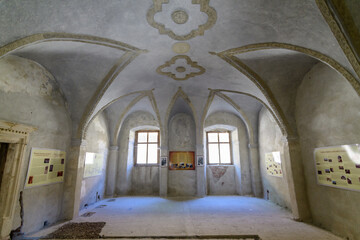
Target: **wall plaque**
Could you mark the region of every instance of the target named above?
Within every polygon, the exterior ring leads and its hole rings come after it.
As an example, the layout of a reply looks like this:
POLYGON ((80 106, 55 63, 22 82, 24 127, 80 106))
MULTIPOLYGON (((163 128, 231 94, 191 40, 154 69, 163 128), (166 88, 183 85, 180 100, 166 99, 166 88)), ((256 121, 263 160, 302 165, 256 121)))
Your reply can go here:
POLYGON ((267 174, 272 176, 281 177, 283 176, 283 173, 281 163, 281 159, 280 152, 271 152, 265 154, 265 158, 266 168, 267 174))
POLYGON ((25 188, 27 188, 49 184, 54 183, 63 182, 65 169, 65 158, 66 154, 64 151, 51 149, 32 148, 31 152, 29 165, 25 184, 25 188))
POLYGON ((353 145, 345 145, 330 147, 316 148, 314 151, 315 165, 317 180, 318 184, 322 185, 351 190, 360 191, 360 144, 355 144, 353 145))

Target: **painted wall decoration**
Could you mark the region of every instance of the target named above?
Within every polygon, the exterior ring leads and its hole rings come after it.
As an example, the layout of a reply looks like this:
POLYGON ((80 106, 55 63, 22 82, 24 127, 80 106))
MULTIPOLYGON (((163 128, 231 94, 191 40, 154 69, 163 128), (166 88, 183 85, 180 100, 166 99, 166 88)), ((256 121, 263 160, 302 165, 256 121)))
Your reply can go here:
POLYGON ((64 151, 52 149, 32 148, 31 152, 29 165, 25 184, 25 188, 27 188, 49 184, 54 183, 63 182, 65 169, 65 160, 66 154, 64 151))
POLYGON ((100 153, 98 153, 86 152, 85 162, 84 173, 84 178, 88 177, 97 176, 102 174, 103 167, 104 155, 100 153))
POLYGON ((356 144, 352 145, 346 145, 320 148, 316 148, 314 151, 315 164, 317 180, 318 184, 328 186, 352 190, 360 191, 360 144, 356 144))
POLYGON ((266 170, 269 175, 278 177, 282 177, 283 175, 283 173, 281 163, 281 159, 280 152, 273 152, 269 153, 266 153, 265 156, 266 170))
POLYGON ((169 152, 170 159, 169 164, 169 169, 172 170, 194 170, 195 168, 195 152, 185 151, 176 151, 172 152, 169 152))

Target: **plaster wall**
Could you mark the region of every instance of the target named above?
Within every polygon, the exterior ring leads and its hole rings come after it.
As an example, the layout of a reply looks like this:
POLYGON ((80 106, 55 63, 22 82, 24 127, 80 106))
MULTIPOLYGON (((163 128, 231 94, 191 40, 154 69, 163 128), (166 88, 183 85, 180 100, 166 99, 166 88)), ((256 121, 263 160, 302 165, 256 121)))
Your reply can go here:
POLYGON ((259 114, 259 142, 260 164, 260 170, 262 177, 262 181, 264 192, 264 198, 269 200, 281 206, 291 209, 291 205, 288 185, 286 179, 286 173, 284 163, 284 143, 282 140, 283 136, 279 127, 275 121, 271 114, 267 109, 263 107, 259 114), (282 162, 282 167, 283 177, 277 177, 269 175, 266 170, 265 155, 267 153, 274 152, 278 152, 279 151, 281 156, 282 162))
MULTIPOLYGON (((169 126, 169 151, 196 151, 196 129, 195 124, 193 118, 189 114, 181 113, 177 113, 170 119, 169 126)), ((197 192, 196 177, 196 171, 192 170, 168 170, 168 194, 171 196, 195 196, 197 192)))
POLYGON ((335 71, 323 64, 319 63, 311 69, 309 73, 305 76, 301 84, 297 93, 296 106, 296 118, 300 140, 309 201, 314 224, 324 228, 349 239, 360 240, 360 231, 359 227, 360 217, 360 192, 351 191, 318 185, 316 180, 314 159, 313 154, 314 148, 347 144, 360 143, 360 101, 359 97, 349 83, 340 75, 335 71))
POLYGON ((206 131, 220 128, 229 130, 231 131, 232 147, 233 166, 207 166, 207 174, 208 194, 220 195, 228 195, 233 194, 248 195, 252 195, 252 188, 251 167, 249 155, 249 151, 247 145, 249 141, 247 131, 244 122, 237 116, 233 114, 225 112, 216 112, 207 117, 204 127, 206 131))
MULTIPOLYGON (((159 195, 159 166, 136 166, 134 163, 134 152, 135 131, 140 130, 150 130, 159 129, 159 124, 153 115, 147 112, 142 111, 138 111, 129 115, 124 121, 120 130, 119 143, 119 151, 118 155, 116 172, 116 195, 159 195)), ((111 168, 109 171, 113 171, 111 168)))
MULTIPOLYGON (((22 185, 23 197, 24 224, 21 230, 25 233, 33 232, 43 228, 45 223, 50 224, 59 220, 62 216, 62 201, 64 184, 60 183, 24 189, 24 185, 29 161, 31 148, 35 147, 40 148, 59 149, 68 152, 71 135, 71 122, 66 105, 66 101, 58 87, 57 83, 51 74, 41 66, 35 62, 22 58, 10 55, 0 59, 0 119, 12 122, 20 123, 33 126, 38 129, 30 135, 29 142, 24 155, 25 163, 21 171, 20 181, 22 185)), ((18 201, 13 226, 13 230, 21 225, 20 213, 20 206, 18 201)))
POLYGON ((107 161, 109 144, 109 136, 107 122, 104 114, 101 113, 91 122, 87 131, 86 140, 86 152, 90 152, 103 154, 103 166, 101 175, 83 178, 82 182, 80 202, 80 210, 86 206, 94 203, 98 201, 104 197, 105 190, 106 170, 107 161))

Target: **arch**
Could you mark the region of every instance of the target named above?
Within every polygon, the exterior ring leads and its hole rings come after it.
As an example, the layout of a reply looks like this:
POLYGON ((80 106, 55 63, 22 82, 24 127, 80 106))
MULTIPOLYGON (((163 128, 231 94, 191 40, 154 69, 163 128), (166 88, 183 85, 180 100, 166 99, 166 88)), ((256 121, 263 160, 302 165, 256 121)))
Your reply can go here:
POLYGON ((255 51, 269 49, 283 49, 290 50, 302 53, 312 57, 328 65, 344 76, 355 90, 360 97, 360 84, 354 76, 346 69, 340 64, 332 58, 324 54, 314 50, 307 48, 295 45, 285 43, 269 42, 262 43, 251 44, 236 48, 229 49, 219 53, 216 53, 216 55, 222 55, 230 57, 235 57, 234 55, 240 54, 242 53, 255 51))
POLYGON ((148 97, 151 104, 156 115, 155 118, 156 116, 159 125, 160 135, 162 131, 162 125, 160 120, 160 116, 154 96, 152 90, 147 90, 149 91, 145 91, 140 95, 133 99, 122 113, 119 118, 118 122, 116 126, 115 131, 113 142, 112 144, 116 145, 118 144, 119 136, 122 124, 126 115, 136 103, 137 103, 142 99, 146 97, 148 97))
POLYGON ((215 95, 221 98, 225 101, 229 103, 240 115, 240 117, 243 121, 245 125, 248 134, 249 142, 250 144, 255 143, 253 128, 252 127, 249 120, 246 115, 238 105, 227 96, 221 93, 221 91, 210 89, 209 88, 210 92, 209 95, 204 111, 201 121, 201 130, 206 128, 204 128, 204 126, 207 115, 210 107, 213 101, 215 95))
MULTIPOLYGON (((274 118, 274 119, 278 125, 281 130, 281 131, 284 136, 288 136, 288 133, 285 127, 284 129, 282 124, 276 116, 276 113, 266 104, 260 99, 253 95, 248 93, 233 90, 219 89, 210 89, 210 93, 209 96, 204 113, 202 120, 202 125, 205 120, 206 115, 209 108, 211 104, 212 100, 210 96, 212 93, 214 97, 216 95, 215 94, 220 97, 222 96, 226 96, 233 104, 237 106, 237 107, 234 106, 235 109, 239 111, 240 109, 240 115, 243 114, 245 118, 243 120, 246 126, 248 123, 250 127, 251 127, 250 123, 245 114, 237 105, 237 104, 233 102, 230 98, 223 94, 220 93, 223 92, 227 92, 239 94, 248 96, 260 102, 263 106, 267 108, 274 118)), ((253 136, 252 136, 254 141, 255 140, 253 136)))
POLYGON ((44 42, 67 41, 98 45, 112 48, 125 52, 116 62, 106 75, 101 81, 86 107, 79 123, 75 138, 80 139, 84 139, 86 135, 86 131, 96 107, 100 100, 111 84, 125 67, 139 55, 148 51, 146 50, 142 50, 125 43, 106 38, 89 35, 66 33, 49 32, 47 33, 43 33, 35 34, 19 39, 4 46, 0 47, 0 58, 5 55, 11 52, 24 47, 44 42))
POLYGON ((30 45, 44 42, 61 41, 68 41, 85 43, 99 45, 112 48, 123 51, 146 52, 148 50, 142 50, 122 42, 106 38, 96 36, 80 34, 66 33, 49 32, 45 33, 41 33, 30 35, 12 42, 0 47, 0 57, 1 57, 15 50, 20 49, 28 45, 30 45))
POLYGON ((178 90, 174 95, 170 103, 168 106, 166 113, 165 122, 166 126, 168 123, 171 111, 177 99, 180 97, 186 102, 191 109, 193 117, 194 117, 195 125, 196 129, 198 129, 198 121, 196 113, 195 108, 191 102, 191 101, 187 95, 183 91, 181 87, 180 86, 178 90))
POLYGON ((116 124, 114 137, 112 145, 117 145, 118 141, 118 136, 120 132, 121 126, 125 116, 133 106, 143 98, 145 97, 145 94, 143 93, 132 100, 126 108, 121 114, 119 118, 118 123, 116 124))
MULTIPOLYGON (((218 56, 231 65, 243 74, 257 86, 264 96, 275 114, 274 117, 279 124, 280 127, 286 136, 295 136, 296 132, 292 130, 285 116, 285 115, 280 106, 269 87, 267 85, 265 81, 254 71, 236 57, 229 54, 223 52, 219 53, 210 52, 210 54, 216 55, 218 56)), ((259 97, 255 99, 260 100, 259 97)), ((254 97, 256 96, 250 95, 254 97)))
POLYGON ((88 122, 84 127, 83 134, 83 139, 85 139, 87 132, 89 126, 96 117, 108 107, 115 102, 125 97, 135 94, 140 94, 143 92, 141 91, 137 91, 135 92, 129 93, 121 96, 113 100, 100 109, 88 122))

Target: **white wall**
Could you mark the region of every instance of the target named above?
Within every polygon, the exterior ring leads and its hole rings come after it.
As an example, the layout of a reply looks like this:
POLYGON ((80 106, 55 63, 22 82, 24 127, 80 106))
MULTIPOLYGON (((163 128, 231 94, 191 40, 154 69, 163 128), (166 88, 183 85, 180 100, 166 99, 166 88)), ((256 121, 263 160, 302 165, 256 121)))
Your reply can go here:
POLYGON ((114 169, 107 169, 110 171, 116 171, 116 180, 115 195, 159 195, 159 166, 135 166, 134 163, 133 153, 135 136, 135 131, 142 129, 159 129, 159 125, 154 116, 147 112, 139 111, 131 114, 125 119, 121 127, 119 138, 119 150, 117 162, 114 169))
POLYGON ((207 174, 208 194, 224 194, 229 195, 229 194, 252 195, 251 171, 250 166, 249 151, 247 145, 249 141, 247 131, 244 122, 237 116, 233 114, 225 112, 216 112, 207 117, 205 121, 205 132, 214 128, 221 127, 232 131, 233 158, 234 166, 226 167, 207 166, 207 174), (221 177, 218 179, 213 175, 219 176, 220 173, 221 177))
POLYGON ((103 167, 101 175, 83 178, 82 183, 81 193, 80 200, 80 209, 85 207, 85 205, 90 205, 100 200, 96 197, 99 196, 101 200, 104 196, 105 189, 106 169, 108 153, 109 143, 109 136, 107 122, 104 114, 101 113, 91 122, 87 131, 86 140, 86 152, 89 152, 103 154, 104 157, 103 162, 103 167))
POLYGON ((264 196, 265 199, 269 198, 269 200, 281 206, 291 209, 291 207, 289 191, 284 163, 284 143, 282 140, 283 136, 279 127, 270 113, 264 106, 259 114, 259 143, 260 165, 262 180, 264 196), (265 158, 265 154, 271 152, 280 152, 282 161, 282 167, 283 177, 277 177, 269 175, 266 170, 265 158))
MULTIPOLYGON (((177 113, 170 119, 169 126, 169 133, 168 137, 169 141, 169 151, 196 151, 196 129, 195 124, 193 118, 189 114, 183 113, 177 113)), ((197 192, 196 177, 196 170, 168 170, 168 194, 171 196, 195 196, 197 192)))
MULTIPOLYGON (((58 149, 68 152, 71 135, 71 124, 65 100, 58 88, 57 84, 53 76, 37 63, 26 59, 10 55, 0 59, 0 119, 6 120, 12 122, 20 123, 37 127, 36 131, 30 135, 29 143, 26 149, 25 156, 25 163, 21 172, 20 180, 23 185, 20 187, 23 189, 30 156, 30 151, 32 147, 41 148, 58 149)), ((35 187, 23 190, 23 196, 24 224, 22 231, 26 233, 37 231, 43 227, 46 220, 49 224, 56 222, 61 218, 63 190, 64 183, 57 183, 55 184, 35 187)), ((20 207, 18 202, 13 227, 15 230, 20 224, 20 207)))
POLYGON ((302 156, 306 179, 309 200, 313 221, 317 225, 349 239, 360 239, 360 230, 359 226, 360 220, 360 192, 351 191, 318 185, 316 181, 315 167, 313 154, 314 148, 347 144, 360 143, 360 98, 348 82, 340 75, 335 71, 322 63, 317 63, 304 78, 302 83, 298 89, 296 103, 296 119, 302 150, 302 156))

